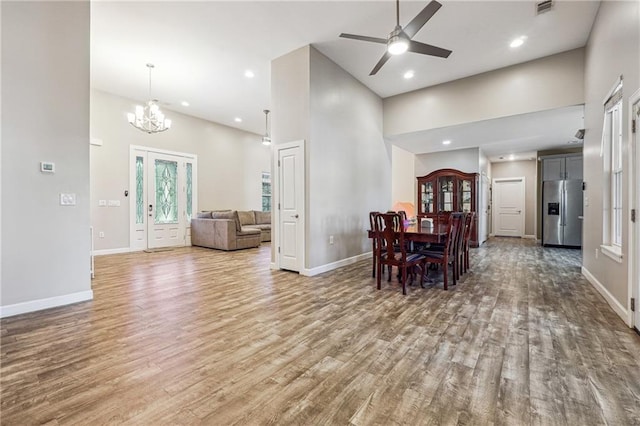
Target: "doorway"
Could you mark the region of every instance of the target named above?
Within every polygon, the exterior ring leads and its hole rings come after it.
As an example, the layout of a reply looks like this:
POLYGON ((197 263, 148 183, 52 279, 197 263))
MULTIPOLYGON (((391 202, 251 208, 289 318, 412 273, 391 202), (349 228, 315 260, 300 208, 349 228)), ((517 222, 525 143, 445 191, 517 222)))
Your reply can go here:
POLYGON ((497 236, 520 237, 524 235, 525 214, 524 210, 525 202, 525 177, 514 177, 512 178, 505 178, 493 179, 492 185, 493 227, 493 235, 497 236))
POLYGON ((130 184, 131 192, 130 213, 130 246, 132 250, 156 249, 170 247, 190 245, 190 222, 197 205, 197 157, 192 154, 173 152, 144 147, 132 146, 130 153, 130 184))
POLYGON ((304 210, 305 194, 305 179, 304 140, 276 145, 274 162, 277 169, 274 191, 276 207, 275 253, 276 267, 300 273, 304 266, 305 240, 304 236, 305 218, 304 210))

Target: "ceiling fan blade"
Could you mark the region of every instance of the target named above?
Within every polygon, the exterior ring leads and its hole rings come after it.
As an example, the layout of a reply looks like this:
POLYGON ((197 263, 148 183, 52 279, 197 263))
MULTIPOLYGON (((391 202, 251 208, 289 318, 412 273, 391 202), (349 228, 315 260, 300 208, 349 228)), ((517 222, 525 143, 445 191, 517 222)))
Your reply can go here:
POLYGON ((371 76, 376 74, 385 63, 390 59, 391 55, 389 52, 385 52, 385 53, 372 70, 369 75, 371 76))
POLYGON ((345 33, 341 33, 339 37, 358 40, 372 42, 383 44, 387 44, 387 39, 365 36, 350 34, 345 33))
POLYGON ((426 23, 439 9, 442 5, 438 1, 433 0, 415 17, 414 17, 412 21, 407 24, 403 30, 409 38, 413 38, 418 32, 426 23))
POLYGON ((438 47, 423 43, 411 40, 409 43, 408 51, 415 53, 424 54, 444 58, 448 58, 452 51, 438 47))

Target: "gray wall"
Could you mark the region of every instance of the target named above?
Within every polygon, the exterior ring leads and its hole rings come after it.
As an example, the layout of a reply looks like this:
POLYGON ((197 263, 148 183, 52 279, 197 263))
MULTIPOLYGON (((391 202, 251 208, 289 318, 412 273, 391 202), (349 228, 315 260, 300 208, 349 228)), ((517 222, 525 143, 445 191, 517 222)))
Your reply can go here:
POLYGON ((382 100, 341 68, 312 47, 307 46, 272 61, 272 103, 274 111, 272 130, 275 144, 306 139, 306 221, 305 269, 310 269, 369 252, 371 246, 366 234, 369 211, 387 209, 391 206, 391 153, 382 136, 382 100), (329 244, 329 235, 334 235, 334 245, 329 244))
POLYGON ((531 236, 535 235, 535 229, 537 206, 536 198, 537 176, 536 160, 526 160, 522 161, 516 161, 494 162, 491 167, 492 179, 516 177, 525 177, 525 228, 524 232, 526 236, 531 236))
POLYGON ((309 251, 308 261, 311 268, 365 253, 371 249, 371 243, 364 231, 369 228, 368 213, 373 210, 388 209, 391 205, 391 154, 384 141, 382 134, 382 100, 357 80, 317 50, 310 48, 310 109, 311 125, 308 168, 309 176, 309 232, 307 236, 309 251), (335 245, 329 245, 329 235, 334 235, 335 245))
POLYGON ((89 35, 90 7, 88 2, 2 2, 1 30, 2 34, 2 166, 2 256, 1 307, 57 297, 56 304, 64 304, 72 300, 91 298, 89 220, 89 35), (77 206, 60 206, 60 193, 76 193, 77 206), (54 161, 56 170, 54 174, 40 173, 39 161, 54 161))
POLYGON ((578 49, 442 84, 384 99, 384 135, 395 135, 489 119, 582 104, 584 100, 584 49, 578 49))
POLYGON ((197 210, 216 209, 261 210, 261 171, 270 171, 270 149, 261 144, 261 136, 165 109, 166 116, 172 119, 172 128, 166 132, 149 135, 134 128, 126 121, 126 113, 134 110, 136 104, 142 103, 95 90, 91 91, 91 136, 102 140, 103 146, 91 146, 91 220, 95 234, 94 246, 95 250, 129 248, 129 205, 131 197, 124 197, 124 190, 129 189, 129 173, 130 145, 135 145, 194 154, 198 155, 198 189, 197 210), (98 200, 120 200, 120 207, 98 207, 98 200), (104 238, 97 238, 100 232, 104 232, 104 238))
POLYGON ((464 149, 424 154, 419 154, 415 156, 415 176, 423 176, 435 170, 446 168, 451 168, 459 170, 466 173, 479 173, 480 157, 479 148, 464 149))
POLYGON ((417 206, 417 182, 415 172, 415 154, 412 153, 396 146, 392 146, 392 203, 401 202, 410 202, 417 206))
MULTIPOLYGON (((628 124, 628 99, 640 86, 640 1, 606 1, 601 3, 586 49, 585 92, 586 98, 585 111, 584 168, 584 177, 587 187, 584 195, 589 198, 589 204, 584 211, 584 228, 589 232, 584 232, 583 253, 583 265, 615 298, 624 307, 628 306, 628 260, 624 256, 621 264, 601 254, 596 260, 595 253, 602 243, 603 213, 602 186, 604 179, 602 159, 599 155, 603 122, 603 102, 619 76, 624 75, 623 102, 623 115, 625 122, 623 128, 624 158, 628 158, 628 142, 630 138, 628 124)), ((626 178, 623 187, 623 253, 628 254, 629 209, 628 184, 626 178)), ((629 176, 626 169, 624 176, 629 176)))

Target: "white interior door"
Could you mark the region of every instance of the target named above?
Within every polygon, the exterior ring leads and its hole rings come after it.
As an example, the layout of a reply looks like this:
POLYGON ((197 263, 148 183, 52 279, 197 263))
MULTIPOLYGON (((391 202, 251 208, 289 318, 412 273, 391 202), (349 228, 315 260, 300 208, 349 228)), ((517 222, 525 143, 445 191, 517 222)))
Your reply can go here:
POLYGON ((291 146, 287 144, 278 146, 278 179, 279 191, 278 200, 279 206, 279 229, 278 248, 276 253, 278 257, 279 267, 283 269, 300 272, 304 248, 303 231, 304 223, 303 219, 304 191, 304 152, 302 146, 295 144, 291 146))
POLYGON ((493 179, 493 215, 494 219, 493 234, 499 236, 522 237, 524 233, 524 227, 525 183, 524 176, 515 178, 493 179))
POLYGON ((636 329, 640 331, 640 227, 638 224, 640 220, 639 216, 640 200, 640 148, 638 145, 640 141, 640 90, 630 97, 632 115, 632 119, 635 120, 635 132, 631 132, 631 146, 630 159, 631 163, 630 198, 631 209, 635 209, 635 222, 629 222, 631 239, 630 244, 630 257, 629 272, 632 285, 632 296, 635 300, 635 311, 633 314, 633 322, 636 329))

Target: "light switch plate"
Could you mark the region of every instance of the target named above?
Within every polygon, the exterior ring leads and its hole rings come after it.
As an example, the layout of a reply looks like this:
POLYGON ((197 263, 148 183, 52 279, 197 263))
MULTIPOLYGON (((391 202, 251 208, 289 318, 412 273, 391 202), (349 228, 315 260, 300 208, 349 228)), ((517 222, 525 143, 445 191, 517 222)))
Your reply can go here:
POLYGON ((99 200, 99 204, 98 205, 102 207, 107 206, 107 201, 105 200, 99 200))
POLYGON ((76 194, 74 193, 61 193, 60 196, 60 205, 65 206, 72 206, 76 205, 76 194))

